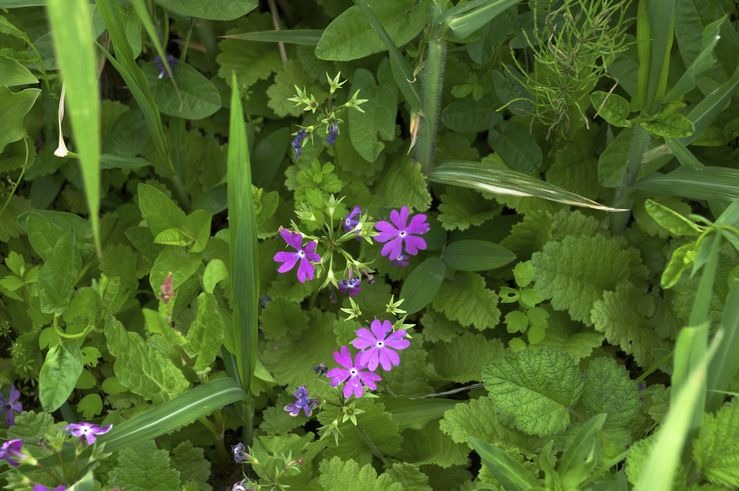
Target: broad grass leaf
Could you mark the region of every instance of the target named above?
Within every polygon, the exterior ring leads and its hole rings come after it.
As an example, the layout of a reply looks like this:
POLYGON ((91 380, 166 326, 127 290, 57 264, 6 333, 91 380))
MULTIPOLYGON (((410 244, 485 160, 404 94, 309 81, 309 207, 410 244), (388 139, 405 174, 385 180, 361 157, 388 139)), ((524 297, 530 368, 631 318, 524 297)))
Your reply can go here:
POLYGON ((208 0, 208 2, 203 2, 200 0, 156 0, 157 3, 171 11, 184 16, 212 20, 224 21, 237 19, 244 16, 251 11, 256 8, 258 4, 258 0, 208 0))
POLYGON ((53 347, 49 350, 39 373, 39 399, 44 410, 52 413, 65 403, 70 396, 83 370, 79 346, 71 344, 61 344, 53 347))
MULTIPOLYGON (((326 27, 315 49, 315 54, 320 60, 349 61, 365 57, 386 50, 387 47, 373 29, 357 6, 352 6, 337 17, 326 27)), ((395 45, 399 47, 409 42, 419 34, 428 20, 430 10, 428 0, 400 0, 391 2, 378 2, 373 6, 373 10, 380 22, 395 45)))

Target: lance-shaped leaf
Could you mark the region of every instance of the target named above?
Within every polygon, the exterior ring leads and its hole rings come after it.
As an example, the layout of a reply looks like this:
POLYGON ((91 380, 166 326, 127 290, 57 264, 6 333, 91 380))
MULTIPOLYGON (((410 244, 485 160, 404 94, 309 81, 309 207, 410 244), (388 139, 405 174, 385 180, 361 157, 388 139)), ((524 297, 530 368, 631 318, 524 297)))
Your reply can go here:
POLYGON ((464 38, 472 34, 481 28, 501 13, 517 4, 519 0, 475 0, 468 2, 463 2, 447 11, 443 21, 450 30, 460 38, 464 38))
POLYGON ((630 189, 632 193, 643 195, 650 195, 657 194, 667 196, 675 196, 698 200, 722 200, 733 201, 739 199, 739 170, 725 167, 706 166, 699 169, 684 167, 679 168, 667 174, 655 174, 641 180, 630 189))

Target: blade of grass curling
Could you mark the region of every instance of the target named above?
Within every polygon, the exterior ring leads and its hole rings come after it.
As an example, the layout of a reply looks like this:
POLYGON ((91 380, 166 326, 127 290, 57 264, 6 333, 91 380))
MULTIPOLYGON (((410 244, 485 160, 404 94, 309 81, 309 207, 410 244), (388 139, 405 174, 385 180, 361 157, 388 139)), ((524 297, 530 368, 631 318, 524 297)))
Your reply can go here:
POLYGON ((67 106, 75 142, 79 154, 80 164, 95 245, 98 255, 101 255, 101 246, 99 216, 100 186, 100 106, 92 25, 89 5, 86 0, 50 0, 46 3, 57 60, 65 84, 67 106))
POLYGON ((233 317, 233 335, 236 361, 241 384, 247 394, 256 362, 259 286, 256 220, 252 194, 251 169, 243 111, 236 78, 234 73, 232 89, 230 123, 229 127, 228 166, 227 182, 228 186, 228 210, 230 234, 231 278, 234 298, 236 299, 233 317))

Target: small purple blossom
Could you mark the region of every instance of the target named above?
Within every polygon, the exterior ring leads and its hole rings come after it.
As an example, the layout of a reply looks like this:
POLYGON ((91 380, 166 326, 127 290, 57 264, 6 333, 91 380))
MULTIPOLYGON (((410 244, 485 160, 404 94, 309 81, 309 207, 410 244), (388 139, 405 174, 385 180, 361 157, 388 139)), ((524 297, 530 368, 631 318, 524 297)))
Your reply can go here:
MULTIPOLYGON (((158 72, 158 78, 161 79, 166 78, 170 78, 165 66, 160 56, 156 55, 153 61, 158 72)), ((167 62, 173 72, 174 66, 178 61, 175 57, 168 53, 166 57, 167 62)))
POLYGON ((107 433, 112 429, 112 425, 108 425, 103 427, 87 422, 83 422, 77 423, 68 424, 65 428, 72 436, 85 439, 88 445, 94 445, 97 436, 107 433))
POLYGON ((295 400, 294 402, 285 406, 284 409, 289 415, 294 417, 298 415, 302 409, 306 417, 310 417, 314 409, 320 404, 320 400, 310 398, 306 388, 304 385, 298 387, 294 394, 295 400))
POLYGON ((302 145, 304 140, 308 134, 306 130, 301 128, 295 135, 295 138, 292 140, 291 145, 295 152, 295 159, 298 160, 302 153, 302 145))
POLYGON ((390 263, 397 267, 405 267, 409 266, 410 262, 410 257, 406 254, 401 253, 396 259, 390 260, 390 263))
POLYGON ((350 297, 354 297, 358 295, 361 290, 361 278, 346 278, 338 281, 338 288, 341 293, 349 296, 350 297))
POLYGON ((335 121, 333 121, 328 125, 327 130, 326 141, 329 145, 333 145, 340 133, 338 123, 335 121))
POLYGON ((246 486, 250 485, 249 484, 247 480, 245 479, 244 479, 242 480, 237 482, 232 485, 231 490, 232 491, 250 491, 254 489, 246 486))
POLYGON ((360 219, 362 212, 361 206, 354 206, 350 212, 345 218, 342 222, 342 227, 345 232, 350 232, 354 230, 360 223, 360 219))
POLYGON ((20 401, 20 392, 12 383, 9 390, 9 395, 7 400, 0 393, 0 417, 4 412, 5 416, 5 426, 9 427, 13 425, 15 421, 15 413, 20 413, 23 409, 22 404, 20 401))
POLYGON ((274 256, 274 261, 281 264, 277 272, 284 273, 292 270, 299 261, 297 276, 300 283, 304 283, 307 280, 313 280, 315 269, 312 262, 320 262, 321 258, 315 251, 317 245, 316 241, 309 242, 304 247, 302 244, 302 235, 297 232, 292 232, 281 227, 280 233, 284 241, 298 252, 279 251, 274 256))
POLYGON ((0 449, 0 460, 4 460, 12 467, 17 467, 21 460, 26 456, 21 451, 24 442, 20 439, 12 439, 3 443, 0 449))
POLYGON ((362 397, 365 386, 372 390, 376 390, 376 382, 382 380, 380 376, 372 372, 364 370, 360 364, 354 362, 347 346, 341 346, 340 351, 333 354, 335 361, 344 368, 333 368, 328 371, 327 376, 330 380, 330 385, 335 387, 344 382, 343 394, 346 399, 353 395, 358 398, 362 397))
POLYGON ((404 252, 409 255, 416 255, 418 251, 426 249, 426 243, 424 239, 418 235, 426 233, 430 228, 425 215, 421 214, 414 215, 408 223, 409 215, 409 211, 407 207, 403 206, 400 210, 391 210, 390 215, 390 219, 392 223, 385 221, 381 221, 376 223, 375 227, 380 233, 374 237, 378 242, 385 243, 381 251, 382 255, 388 257, 391 261, 396 259, 404 252))
POLYGON ((407 349, 411 344, 406 338, 406 330, 393 331, 391 323, 387 320, 381 321, 376 319, 371 322, 369 329, 363 327, 356 331, 357 337, 351 344, 356 348, 362 350, 357 355, 357 362, 371 371, 377 370, 378 363, 386 371, 390 371, 392 367, 399 365, 400 360, 397 351, 407 349))
POLYGON ((328 369, 327 365, 323 362, 321 362, 314 366, 313 365, 313 370, 316 374, 321 375, 326 375, 328 369))
POLYGON ((232 455, 236 463, 243 463, 249 461, 252 457, 247 450, 245 446, 241 441, 231 447, 232 455))
POLYGON ((66 491, 67 487, 64 485, 60 485, 52 489, 42 484, 35 484, 33 488, 33 491, 66 491))

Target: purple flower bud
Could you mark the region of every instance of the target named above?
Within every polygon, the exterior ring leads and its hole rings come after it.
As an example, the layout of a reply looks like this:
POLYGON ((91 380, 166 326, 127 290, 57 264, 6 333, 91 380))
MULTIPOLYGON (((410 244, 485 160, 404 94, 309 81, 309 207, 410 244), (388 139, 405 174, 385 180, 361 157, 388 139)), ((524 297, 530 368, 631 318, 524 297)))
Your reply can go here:
POLYGON ((295 138, 292 140, 291 145, 295 152, 295 157, 297 161, 302 153, 302 145, 304 140, 307 135, 306 129, 301 129, 295 134, 295 138))
MULTIPOLYGON (((159 73, 158 76, 159 79, 165 78, 170 78, 168 72, 167 74, 166 68, 160 56, 156 56, 153 61, 154 61, 155 66, 159 73)), ((174 66, 178 61, 175 57, 170 54, 167 54, 166 59, 169 66, 174 72, 174 66)))
POLYGON ((338 280, 338 288, 341 293, 349 296, 350 297, 355 297, 360 293, 361 289, 361 282, 360 278, 346 278, 348 279, 338 280))
POLYGON ((12 439, 3 443, 0 449, 0 460, 4 460, 12 467, 17 467, 21 461, 25 456, 21 450, 24 442, 20 439, 12 439))
POLYGON ((333 121, 328 125, 326 139, 328 145, 333 145, 335 142, 340 132, 338 124, 336 121, 333 121))
POLYGON ((361 206, 354 206, 350 212, 345 218, 342 222, 342 227, 345 232, 349 232, 355 229, 359 225, 362 212, 361 206))
POLYGON ((250 453, 247 450, 242 442, 240 442, 231 447, 232 455, 236 463, 244 463, 249 461, 252 457, 250 453))

